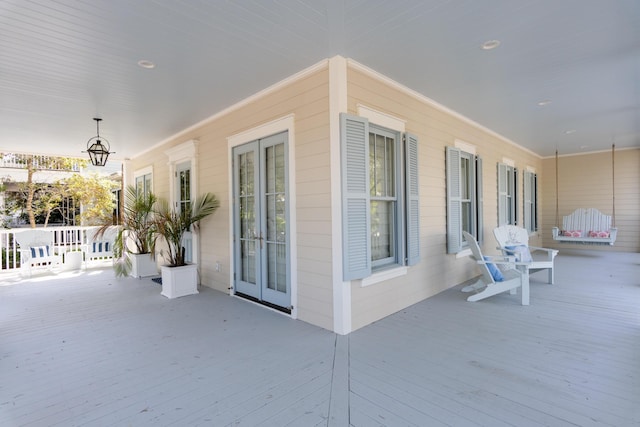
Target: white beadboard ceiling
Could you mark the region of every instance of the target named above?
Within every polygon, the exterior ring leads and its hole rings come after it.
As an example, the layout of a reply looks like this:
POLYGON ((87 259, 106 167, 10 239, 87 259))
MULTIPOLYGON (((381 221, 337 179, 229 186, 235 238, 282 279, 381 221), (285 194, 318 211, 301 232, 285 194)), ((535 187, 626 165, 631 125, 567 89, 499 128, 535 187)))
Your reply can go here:
POLYGON ((159 142, 281 80, 336 54, 348 57, 420 93, 542 156, 604 150, 640 146, 640 0, 334 0, 1 0, 0 5, 0 150, 79 156, 96 129, 92 117, 103 117, 99 133, 110 141, 115 160, 133 157, 159 142), (480 48, 483 41, 500 40, 500 47, 487 51, 480 48), (140 59, 155 62, 155 69, 144 69, 136 65, 140 59), (548 100, 552 102, 543 107, 537 103, 548 100))

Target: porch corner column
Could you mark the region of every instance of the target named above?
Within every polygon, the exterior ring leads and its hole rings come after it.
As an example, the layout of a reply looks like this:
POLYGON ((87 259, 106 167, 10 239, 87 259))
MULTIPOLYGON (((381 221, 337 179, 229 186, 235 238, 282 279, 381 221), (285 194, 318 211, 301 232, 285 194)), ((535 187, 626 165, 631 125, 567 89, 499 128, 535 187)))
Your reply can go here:
POLYGON ((335 333, 342 335, 348 334, 352 331, 351 292, 351 281, 343 281, 342 231, 341 161, 340 150, 340 121, 339 117, 341 112, 347 112, 347 60, 339 55, 329 59, 329 104, 331 177, 331 188, 332 246, 333 318, 333 329, 335 333))

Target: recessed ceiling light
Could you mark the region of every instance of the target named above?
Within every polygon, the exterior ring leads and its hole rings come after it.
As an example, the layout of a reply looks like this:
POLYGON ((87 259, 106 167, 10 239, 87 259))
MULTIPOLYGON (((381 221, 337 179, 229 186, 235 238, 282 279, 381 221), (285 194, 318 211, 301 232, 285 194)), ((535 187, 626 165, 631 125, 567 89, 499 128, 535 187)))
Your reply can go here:
POLYGON ((574 129, 570 129, 572 130, 568 130, 564 132, 564 133, 568 135, 571 134, 575 133, 577 131, 574 129))
POLYGON ((548 99, 540 101, 536 104, 539 106, 544 106, 548 105, 552 103, 552 101, 548 99))
POLYGON ((481 45, 481 48, 484 50, 491 50, 497 48, 501 43, 500 41, 496 40, 488 40, 481 45))
POLYGON ((141 67, 147 69, 151 69, 155 68, 155 63, 151 62, 153 61, 145 60, 139 60, 137 64, 141 67))

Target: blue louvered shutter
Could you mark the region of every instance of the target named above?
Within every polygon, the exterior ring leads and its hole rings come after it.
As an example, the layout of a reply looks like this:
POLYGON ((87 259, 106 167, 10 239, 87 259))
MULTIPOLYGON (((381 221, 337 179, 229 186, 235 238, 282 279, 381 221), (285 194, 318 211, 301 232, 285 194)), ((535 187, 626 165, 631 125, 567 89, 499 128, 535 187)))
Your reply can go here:
POLYGON ((508 166, 505 164, 499 163, 497 164, 498 184, 498 226, 500 226, 508 224, 508 211, 509 207, 508 200, 508 166))
POLYGON ((531 232, 535 231, 533 225, 533 218, 532 214, 533 208, 533 190, 532 186, 533 180, 533 175, 530 171, 525 171, 524 174, 524 228, 531 232))
POLYGON ((462 215, 461 196, 460 165, 461 151, 454 147, 446 147, 446 184, 447 206, 447 253, 458 253, 462 248, 462 215))
POLYGON ((419 225, 419 178, 418 155, 418 140, 416 136, 409 134, 405 134, 405 149, 406 181, 406 218, 407 224, 406 229, 407 251, 407 265, 414 265, 418 263, 420 256, 420 249, 419 238, 420 234, 419 225))
POLYGON ((512 214, 513 225, 519 225, 518 220, 518 169, 514 167, 512 175, 512 185, 513 191, 511 203, 513 215, 512 214))
POLYGON ((368 120, 360 117, 352 116, 343 113, 340 117, 341 125, 341 157, 342 191, 343 252, 343 280, 359 279, 369 276, 371 272, 370 214, 369 150, 369 129, 368 120))
POLYGON ((477 224, 477 241, 481 243, 483 240, 484 233, 483 216, 483 178, 482 159, 476 155, 475 167, 476 165, 476 204, 477 218, 476 222, 477 224))

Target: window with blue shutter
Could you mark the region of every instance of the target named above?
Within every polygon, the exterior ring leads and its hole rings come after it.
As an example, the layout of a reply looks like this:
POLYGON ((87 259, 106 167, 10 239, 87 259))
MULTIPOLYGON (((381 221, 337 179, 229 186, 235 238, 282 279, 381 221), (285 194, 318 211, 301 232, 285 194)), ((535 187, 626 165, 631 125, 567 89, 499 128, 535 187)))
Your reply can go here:
POLYGON ((457 253, 468 246, 461 235, 463 230, 474 236, 478 241, 482 241, 483 235, 482 162, 480 158, 455 147, 446 147, 445 157, 446 163, 447 226, 447 253, 457 253))
POLYGON ((397 265, 413 265, 419 261, 419 202, 417 138, 412 135, 403 136, 398 132, 370 124, 366 118, 341 114, 341 151, 343 235, 343 280, 361 279, 371 275, 375 270, 397 265))

